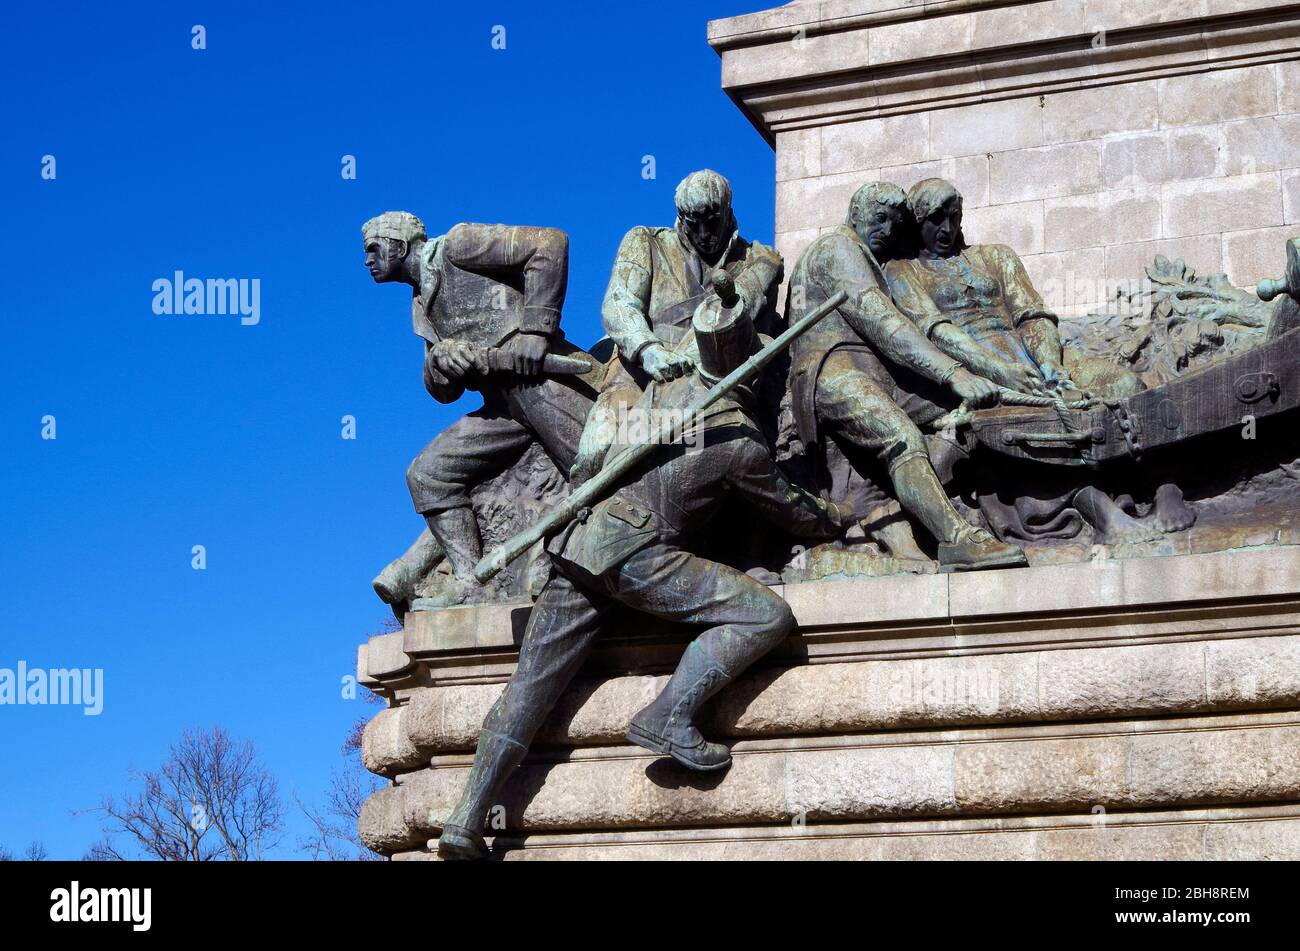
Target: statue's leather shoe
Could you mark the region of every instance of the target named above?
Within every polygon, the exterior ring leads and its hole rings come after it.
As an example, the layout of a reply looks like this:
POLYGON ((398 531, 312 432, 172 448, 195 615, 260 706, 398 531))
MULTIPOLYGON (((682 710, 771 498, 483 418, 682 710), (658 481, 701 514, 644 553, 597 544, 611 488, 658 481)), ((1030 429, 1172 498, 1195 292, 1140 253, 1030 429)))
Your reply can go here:
POLYGON ((1023 567, 1028 564, 1025 554, 1020 548, 997 541, 987 530, 973 528, 951 544, 940 544, 938 548, 938 558, 942 571, 949 572, 1015 567, 1023 567))
POLYGON ((449 824, 443 828, 439 838, 437 851, 440 858, 447 860, 482 860, 488 856, 488 848, 482 835, 457 825, 449 824))
POLYGON ((688 768, 698 771, 715 771, 727 768, 731 762, 731 754, 726 746, 708 741, 694 726, 677 727, 664 731, 662 725, 652 722, 651 707, 634 716, 626 735, 629 741, 652 752, 670 756, 688 768))

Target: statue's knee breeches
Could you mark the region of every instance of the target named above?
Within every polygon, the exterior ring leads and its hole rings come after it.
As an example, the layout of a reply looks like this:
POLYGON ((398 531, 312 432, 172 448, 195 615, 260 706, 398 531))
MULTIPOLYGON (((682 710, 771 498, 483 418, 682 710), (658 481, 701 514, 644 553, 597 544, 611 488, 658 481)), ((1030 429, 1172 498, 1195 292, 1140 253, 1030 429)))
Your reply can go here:
POLYGON ((841 437, 846 437, 852 442, 875 453, 890 471, 909 459, 928 454, 924 437, 920 430, 897 405, 891 402, 886 406, 873 407, 868 411, 835 421, 834 432, 841 437))
POLYGON ((885 389, 865 372, 832 368, 828 362, 817 384, 815 405, 820 424, 837 436, 874 453, 890 468, 926 452, 925 440, 919 428, 885 389))
POLYGON ((447 471, 445 466, 440 465, 439 458, 432 443, 422 451, 409 466, 406 473, 407 485, 416 511, 422 515, 445 511, 471 505, 468 482, 458 478, 456 473, 447 471))
POLYGON ((792 610, 787 602, 765 586, 761 586, 762 590, 761 595, 756 594, 750 602, 750 616, 747 625, 757 637, 765 641, 771 640, 779 643, 796 628, 796 620, 792 610))
POLYGON ((786 601, 766 586, 736 569, 669 546, 655 545, 630 557, 611 580, 613 597, 629 607, 669 621, 708 626, 699 641, 725 670, 739 670, 779 644, 795 627, 795 617, 786 601))
POLYGON ((733 674, 742 670, 777 647, 795 630, 797 623, 793 613, 787 602, 769 589, 754 582, 763 591, 748 591, 734 602, 736 608, 727 619, 701 636, 700 643, 723 669, 733 674))
POLYGON ((533 440, 533 436, 525 426, 494 405, 471 413, 451 425, 430 442, 408 467, 407 480, 416 512, 424 515, 470 506, 470 489, 497 476, 517 460, 533 440))

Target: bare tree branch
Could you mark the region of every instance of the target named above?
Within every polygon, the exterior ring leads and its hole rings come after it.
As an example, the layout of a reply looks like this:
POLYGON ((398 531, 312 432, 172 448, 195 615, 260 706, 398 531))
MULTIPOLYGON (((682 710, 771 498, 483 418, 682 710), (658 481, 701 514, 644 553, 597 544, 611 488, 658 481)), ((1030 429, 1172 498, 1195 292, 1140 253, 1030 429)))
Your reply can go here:
POLYGON ((344 766, 333 772, 323 808, 318 809, 305 804, 295 795, 294 802, 314 827, 312 833, 299 841, 299 847, 315 860, 344 861, 379 861, 383 857, 370 850, 360 839, 358 821, 362 807, 370 795, 384 783, 366 770, 361 759, 361 741, 366 721, 363 717, 351 729, 342 746, 344 766))
POLYGON ((209 730, 188 729, 170 748, 168 760, 156 771, 132 771, 141 788, 119 800, 107 796, 97 810, 105 817, 105 837, 87 853, 88 860, 121 860, 134 852, 165 861, 237 861, 258 860, 278 843, 285 813, 275 779, 260 761, 251 742, 234 740, 220 727, 209 730), (122 835, 133 848, 118 847, 114 839, 122 835))

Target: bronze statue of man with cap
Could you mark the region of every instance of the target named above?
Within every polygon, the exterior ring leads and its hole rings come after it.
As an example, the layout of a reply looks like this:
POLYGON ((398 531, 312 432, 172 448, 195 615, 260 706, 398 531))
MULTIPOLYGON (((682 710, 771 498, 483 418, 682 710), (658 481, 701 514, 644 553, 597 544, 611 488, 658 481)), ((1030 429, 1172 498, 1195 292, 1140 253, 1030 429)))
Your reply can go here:
POLYGON ((483 553, 480 532, 471 507, 470 489, 504 471, 537 441, 564 475, 570 472, 593 394, 573 378, 547 373, 548 354, 586 356, 565 339, 559 325, 567 286, 568 236, 552 228, 461 223, 442 235, 429 239, 419 218, 399 210, 378 215, 362 226, 366 265, 376 283, 401 282, 413 287, 413 329, 425 342, 424 381, 429 393, 442 404, 456 401, 467 388, 481 393, 485 405, 446 428, 413 461, 406 476, 414 505, 450 562, 456 581, 446 602, 461 603, 476 587, 472 569, 483 553))
MULTIPOLYGON (((732 206, 732 189, 725 176, 707 169, 690 173, 675 189, 676 222, 673 228, 638 226, 628 231, 620 244, 602 305, 602 323, 607 336, 617 345, 618 357, 611 364, 593 415, 606 423, 635 402, 648 381, 667 382, 691 371, 692 356, 677 345, 690 333, 692 313, 709 296, 712 276, 721 270, 731 276, 745 314, 759 333, 771 333, 777 325, 776 297, 783 277, 783 261, 773 248, 741 237, 732 206)), ((594 425, 579 453, 578 476, 582 477, 599 467, 604 448, 597 437, 608 430, 594 425)))
MULTIPOLYGON (((995 384, 970 372, 956 359, 942 352, 928 338, 923 325, 904 316, 890 295, 880 261, 892 255, 900 235, 905 196, 897 186, 873 182, 859 189, 851 201, 846 223, 815 239, 799 258, 792 275, 788 299, 790 307, 812 308, 843 289, 848 301, 792 345, 791 379, 796 425, 807 452, 821 468, 832 498, 853 508, 859 518, 867 518, 880 495, 873 477, 859 482, 875 491, 855 494, 842 488, 867 469, 882 465, 901 505, 935 537, 942 570, 968 570, 1025 565, 1024 553, 964 519, 945 492, 920 426, 938 419, 964 401, 973 406, 992 405, 999 393, 995 384)), ((903 302, 910 313, 934 312, 933 306, 920 297, 903 302)))
MULTIPOLYGON (((516 672, 486 719, 462 799, 443 827, 438 849, 444 858, 482 858, 487 852, 482 833, 485 819, 504 781, 523 758, 535 734, 590 651, 609 609, 620 604, 664 620, 706 626, 690 644, 661 695, 633 717, 626 736, 632 743, 673 758, 691 770, 721 770, 730 764, 730 751, 700 734, 695 718, 705 702, 786 637, 796 623, 789 607, 774 591, 737 570, 690 553, 684 547, 701 534, 727 495, 740 496, 769 520, 803 537, 829 538, 841 531, 841 510, 788 482, 779 472, 752 413, 753 392, 741 386, 722 398, 678 442, 664 445, 618 480, 612 493, 550 540, 555 570, 531 612, 516 672)), ((751 318, 743 305, 721 306, 715 300, 701 304, 675 354, 688 359, 695 371, 665 382, 650 382, 641 399, 646 413, 681 411, 747 359, 760 346, 751 318)))

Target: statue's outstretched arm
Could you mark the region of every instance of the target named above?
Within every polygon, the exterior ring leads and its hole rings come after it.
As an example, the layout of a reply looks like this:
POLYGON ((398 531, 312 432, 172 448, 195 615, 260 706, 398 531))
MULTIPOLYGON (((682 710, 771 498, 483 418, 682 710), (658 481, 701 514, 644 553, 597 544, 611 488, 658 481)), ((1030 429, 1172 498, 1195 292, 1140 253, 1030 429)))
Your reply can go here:
POLYGON ((936 382, 947 383, 960 366, 959 361, 939 350, 913 321, 901 313, 895 306, 880 268, 859 249, 844 239, 830 246, 822 263, 827 291, 843 289, 849 298, 838 310, 852 329, 883 356, 936 382))

